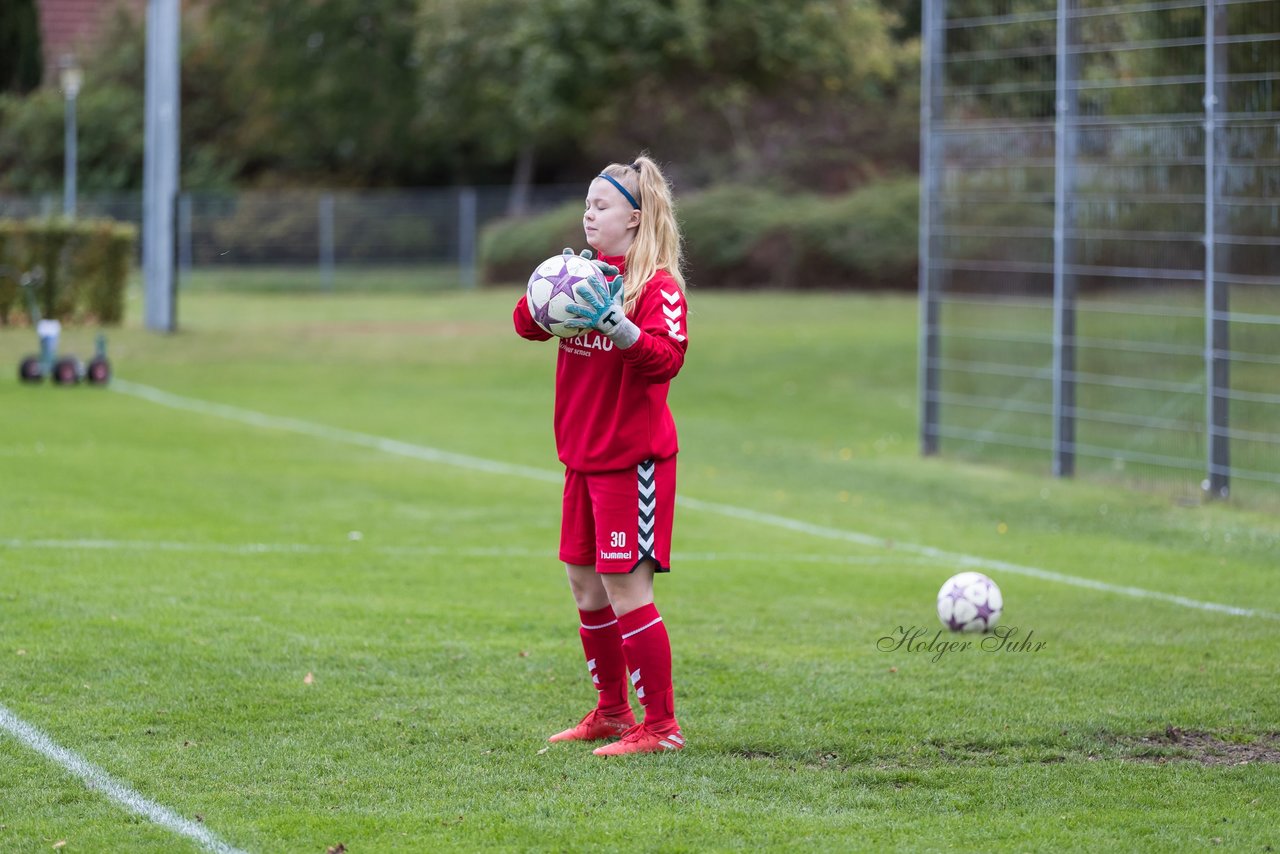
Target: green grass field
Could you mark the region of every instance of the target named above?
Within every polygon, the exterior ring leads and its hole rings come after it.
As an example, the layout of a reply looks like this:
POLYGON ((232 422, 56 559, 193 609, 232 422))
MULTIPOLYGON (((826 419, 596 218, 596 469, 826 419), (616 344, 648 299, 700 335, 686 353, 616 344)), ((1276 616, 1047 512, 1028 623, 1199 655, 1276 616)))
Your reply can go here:
POLYGON ((211 292, 220 293, 247 292, 257 294, 288 294, 311 296, 333 293, 345 295, 392 294, 420 294, 457 289, 459 277, 458 266, 450 264, 406 264, 401 266, 342 264, 334 268, 331 279, 327 281, 317 265, 242 266, 232 265, 207 266, 180 273, 180 290, 184 296, 211 292))
MULTIPOLYGON (((673 641, 678 714, 691 747, 679 754, 602 761, 581 746, 545 745, 545 736, 574 722, 593 703, 564 572, 555 559, 560 491, 550 425, 554 351, 510 333, 511 292, 313 296, 233 293, 208 287, 183 295, 180 333, 161 337, 131 326, 110 335, 118 382, 112 390, 0 386, 0 709, 210 835, 202 843, 128 810, 38 751, 11 726, 0 733, 0 850, 281 852, 479 850, 1151 850, 1222 848, 1265 852, 1280 845, 1280 700, 1275 689, 1280 648, 1280 521, 1247 505, 1188 506, 1166 495, 916 454, 915 300, 900 297, 693 294, 689 359, 671 394, 683 441, 673 573, 658 580, 658 600, 673 641), (1045 645, 1037 651, 882 649, 903 629, 936 630, 934 594, 964 556, 1009 564, 988 570, 1006 593, 1004 622, 1045 645), (1246 615, 1204 609, 1205 601, 1251 609, 1246 615)), ((0 330, 0 365, 31 349, 30 330, 0 330)), ((93 333, 72 329, 63 346, 86 353, 93 333)))

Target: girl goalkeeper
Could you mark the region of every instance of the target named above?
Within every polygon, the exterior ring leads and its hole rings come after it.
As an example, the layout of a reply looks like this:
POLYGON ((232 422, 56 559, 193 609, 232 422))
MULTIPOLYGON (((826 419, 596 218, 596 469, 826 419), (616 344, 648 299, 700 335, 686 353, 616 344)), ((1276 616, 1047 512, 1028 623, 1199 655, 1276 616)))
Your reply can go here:
MULTIPOLYGON (((551 736, 550 741, 591 741, 620 738, 593 751, 602 756, 680 750, 685 743, 675 715, 669 638, 653 597, 654 573, 668 572, 675 496, 677 433, 667 402, 668 387, 684 362, 688 334, 680 240, 669 184, 656 163, 643 154, 629 165, 610 164, 590 183, 582 222, 587 242, 598 254, 599 277, 580 289, 579 298, 591 307, 571 306, 584 335, 559 341, 553 426, 560 460, 566 465, 559 557, 564 562, 580 618, 579 633, 598 700, 595 708, 573 727, 551 736), (627 695, 630 681, 645 712, 637 724, 627 695)), ((527 340, 545 341, 552 337, 535 324, 523 296, 512 314, 516 331, 527 340)))

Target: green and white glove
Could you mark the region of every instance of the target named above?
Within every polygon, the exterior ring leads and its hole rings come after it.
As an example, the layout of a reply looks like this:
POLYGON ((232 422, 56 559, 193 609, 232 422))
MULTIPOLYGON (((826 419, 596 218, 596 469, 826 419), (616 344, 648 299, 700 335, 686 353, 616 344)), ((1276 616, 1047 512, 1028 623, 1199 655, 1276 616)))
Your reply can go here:
POLYGON ((625 316, 623 305, 623 277, 618 275, 608 285, 602 277, 592 277, 587 285, 579 285, 574 288, 576 296, 589 307, 576 304, 566 305, 565 310, 581 319, 566 321, 564 325, 571 328, 598 330, 621 349, 627 349, 637 341, 640 335, 640 328, 625 316))

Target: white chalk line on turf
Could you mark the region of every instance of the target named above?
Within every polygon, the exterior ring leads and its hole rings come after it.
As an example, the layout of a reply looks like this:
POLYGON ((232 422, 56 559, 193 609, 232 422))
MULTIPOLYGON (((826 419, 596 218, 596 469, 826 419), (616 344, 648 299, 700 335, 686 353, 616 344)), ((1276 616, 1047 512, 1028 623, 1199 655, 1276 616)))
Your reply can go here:
POLYGON ((79 778, 92 790, 100 791, 130 811, 172 832, 190 839, 206 850, 218 854, 244 854, 246 853, 222 841, 201 824, 184 818, 171 810, 148 799, 77 754, 57 744, 46 734, 18 717, 4 705, 0 703, 0 728, 33 750, 60 765, 66 770, 79 778))
MULTIPOLYGON (((832 540, 894 550, 965 568, 993 570, 1135 598, 1161 601, 1193 609, 1236 616, 1280 620, 1280 613, 1210 602, 1136 587, 1112 584, 1035 567, 943 550, 919 544, 896 541, 859 532, 830 528, 745 508, 677 496, 678 504, 688 508, 832 540)), ((542 469, 500 462, 326 426, 182 396, 137 383, 113 379, 111 388, 170 408, 215 416, 263 428, 282 430, 373 448, 389 453, 484 472, 522 477, 559 484, 563 482, 563 475, 542 469)))
POLYGON ((1240 616, 1280 620, 1280 613, 1204 601, 1137 587, 1118 585, 1029 566, 938 549, 929 546, 874 537, 862 533, 826 527, 748 509, 681 497, 680 502, 684 506, 743 520, 799 532, 822 538, 890 549, 920 556, 961 569, 981 569, 1003 572, 1138 598, 1159 600, 1195 609, 1240 616))
POLYGON ((283 430, 373 449, 396 455, 478 471, 562 484, 564 476, 542 469, 484 459, 372 435, 285 417, 275 416, 241 408, 177 395, 149 386, 113 378, 110 389, 176 409, 214 416, 266 429, 283 430))

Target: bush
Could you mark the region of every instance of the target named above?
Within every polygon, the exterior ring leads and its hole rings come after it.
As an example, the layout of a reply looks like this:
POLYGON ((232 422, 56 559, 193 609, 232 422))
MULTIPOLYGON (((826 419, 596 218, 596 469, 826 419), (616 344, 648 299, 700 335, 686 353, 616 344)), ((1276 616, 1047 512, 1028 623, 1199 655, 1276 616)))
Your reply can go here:
POLYGON ((88 231, 82 244, 82 251, 74 256, 73 275, 78 284, 81 298, 80 309, 102 325, 119 325, 123 320, 125 290, 137 245, 137 232, 135 227, 108 220, 98 220, 83 224, 88 231))
POLYGON ((690 196, 677 210, 685 243, 686 262, 691 280, 700 285, 736 287, 793 287, 800 257, 794 224, 803 217, 801 211, 818 203, 810 196, 784 195, 765 189, 727 186, 690 196))
MULTIPOLYGON (((124 292, 137 244, 137 227, 110 220, 0 220, 0 267, 21 271, 42 267, 45 274, 36 294, 42 316, 66 322, 95 322, 106 325, 117 325, 123 320, 124 292)), ((14 275, 0 276, 0 325, 9 325, 15 307, 26 313, 26 307, 14 275)))
MULTIPOLYGON (((760 288, 915 288, 918 250, 918 181, 914 177, 884 181, 843 196, 786 195, 758 187, 724 186, 682 198, 678 211, 685 243, 688 279, 698 287, 760 288)), ((539 261, 565 246, 581 247, 580 204, 573 203, 536 217, 501 220, 486 227, 481 242, 482 276, 486 283, 522 281, 539 261)))
POLYGON ((813 219, 799 224, 801 234, 807 244, 806 258, 817 265, 817 269, 802 271, 804 280, 821 287, 836 285, 852 277, 862 286, 916 289, 917 284, 919 199, 919 182, 913 177, 880 182, 848 195, 818 202, 808 213, 813 219))
POLYGON ((491 223, 482 230, 479 250, 481 269, 481 281, 488 284, 517 282, 524 283, 537 264, 566 247, 585 248, 582 226, 582 202, 573 201, 536 216, 504 218, 491 223))

